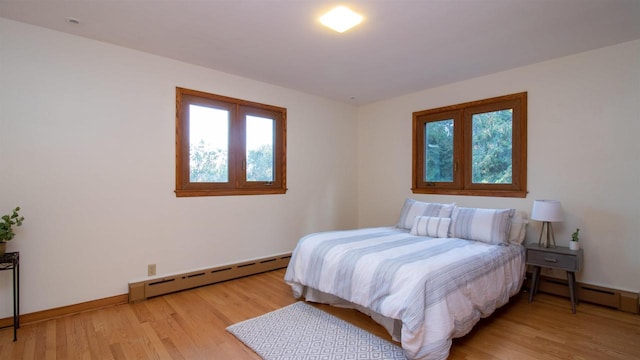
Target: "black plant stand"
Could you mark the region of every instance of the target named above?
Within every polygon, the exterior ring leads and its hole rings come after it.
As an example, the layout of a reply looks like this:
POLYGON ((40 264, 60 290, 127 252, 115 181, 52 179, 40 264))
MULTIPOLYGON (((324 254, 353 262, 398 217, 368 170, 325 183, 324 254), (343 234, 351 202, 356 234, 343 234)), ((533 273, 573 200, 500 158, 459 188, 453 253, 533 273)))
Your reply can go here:
POLYGON ((0 271, 7 270, 13 270, 13 321, 14 337, 13 341, 17 341, 17 330, 19 327, 19 252, 8 252, 0 257, 0 271))

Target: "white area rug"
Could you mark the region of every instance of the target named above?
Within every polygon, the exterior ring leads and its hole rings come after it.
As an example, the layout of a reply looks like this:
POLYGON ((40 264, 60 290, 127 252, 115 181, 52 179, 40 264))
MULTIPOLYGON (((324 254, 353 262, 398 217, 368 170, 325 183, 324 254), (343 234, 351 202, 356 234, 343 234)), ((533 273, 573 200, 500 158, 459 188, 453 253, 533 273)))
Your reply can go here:
POLYGON ((400 347, 336 317, 303 302, 298 302, 267 314, 229 326, 227 330, 253 350, 265 360, 343 360, 396 359, 407 360, 401 347, 400 347))

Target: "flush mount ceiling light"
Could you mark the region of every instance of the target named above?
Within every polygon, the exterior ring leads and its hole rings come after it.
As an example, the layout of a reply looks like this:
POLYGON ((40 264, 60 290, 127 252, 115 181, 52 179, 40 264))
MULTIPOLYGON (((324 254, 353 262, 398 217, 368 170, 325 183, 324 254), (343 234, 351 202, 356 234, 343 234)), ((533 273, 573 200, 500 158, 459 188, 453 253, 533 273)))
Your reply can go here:
POLYGON ((324 25, 338 32, 342 33, 361 23, 363 17, 350 9, 344 6, 338 6, 327 13, 320 18, 320 22, 324 25))

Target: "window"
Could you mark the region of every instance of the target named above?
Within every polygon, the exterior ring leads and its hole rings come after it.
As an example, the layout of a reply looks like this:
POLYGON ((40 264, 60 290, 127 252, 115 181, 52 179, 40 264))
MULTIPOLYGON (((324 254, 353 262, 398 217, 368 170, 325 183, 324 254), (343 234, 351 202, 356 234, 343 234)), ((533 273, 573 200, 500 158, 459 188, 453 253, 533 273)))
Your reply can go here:
POLYGON ((526 197, 527 92, 417 112, 413 112, 413 180, 412 189, 413 193, 488 196, 526 197))
POLYGON ((286 109, 182 88, 176 88, 176 197, 224 195, 282 194, 286 192, 286 109))

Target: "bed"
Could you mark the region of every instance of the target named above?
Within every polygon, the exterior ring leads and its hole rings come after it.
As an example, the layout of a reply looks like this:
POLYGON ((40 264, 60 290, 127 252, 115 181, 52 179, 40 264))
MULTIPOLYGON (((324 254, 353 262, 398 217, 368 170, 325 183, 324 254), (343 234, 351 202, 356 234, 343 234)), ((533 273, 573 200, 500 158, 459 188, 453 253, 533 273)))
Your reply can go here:
POLYGON ((525 215, 512 209, 461 208, 451 204, 428 203, 407 199, 403 206, 398 223, 391 227, 378 227, 310 234, 300 239, 294 251, 285 275, 285 281, 291 285, 294 296, 309 301, 355 308, 367 314, 386 328, 394 340, 399 341, 408 359, 444 359, 448 356, 453 339, 467 334, 480 319, 490 315, 519 291, 524 279, 525 268, 523 240, 526 223, 525 215))

